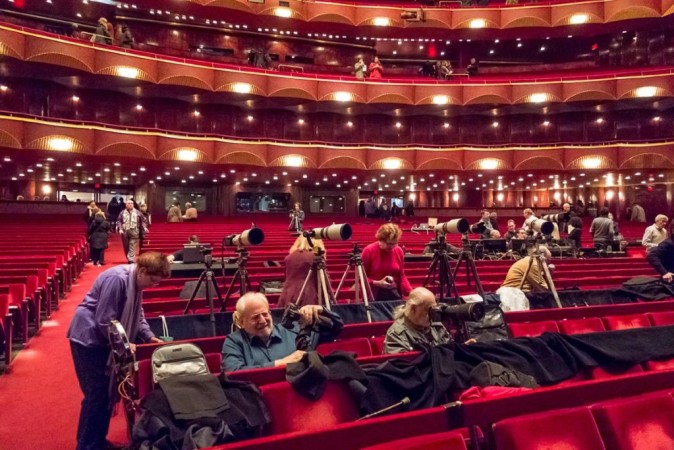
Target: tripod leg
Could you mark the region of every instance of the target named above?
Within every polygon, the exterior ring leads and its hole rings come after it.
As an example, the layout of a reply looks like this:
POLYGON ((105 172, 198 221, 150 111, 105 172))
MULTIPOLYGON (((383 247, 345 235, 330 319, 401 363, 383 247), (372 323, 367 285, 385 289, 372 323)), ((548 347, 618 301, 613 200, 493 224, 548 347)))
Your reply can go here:
POLYGON ((310 268, 310 269, 307 274, 303 283, 301 289, 295 302, 297 305, 301 305, 301 300, 306 287, 311 277, 313 272, 313 268, 310 268))
POLYGON ((371 289, 367 280, 364 269, 362 265, 356 265, 356 279, 359 280, 360 278, 360 287, 362 291, 363 298, 363 302, 366 312, 366 316, 369 323, 371 323, 372 319, 369 304, 369 299, 372 299, 372 294, 371 289), (368 299, 368 292, 370 296, 368 299))
MULTIPOLYGON (((451 297, 453 291, 455 301, 458 302, 460 296, 458 290, 454 273, 451 268, 448 255, 445 253, 443 256, 444 261, 443 263, 447 268, 442 272, 446 274, 445 275, 446 290, 447 298, 451 297)), ((461 261, 462 256, 459 257, 455 271, 457 271, 461 261)))
POLYGON ((194 290, 191 295, 190 298, 187 303, 185 309, 184 307, 183 315, 186 315, 189 311, 194 300, 195 299, 202 284, 206 275, 204 271, 200 276, 194 290))
POLYGON ((323 307, 324 306, 329 310, 331 310, 331 306, 335 301, 329 283, 329 279, 325 268, 318 268, 319 298, 321 295, 324 303, 323 307))
POLYGON ((435 275, 435 269, 437 265, 438 261, 438 256, 436 252, 433 257, 432 263, 429 267, 428 271, 423 283, 422 282, 422 286, 427 287, 429 282, 431 278, 431 276, 435 275))
POLYGON ((547 264, 544 260, 538 259, 540 273, 542 274, 551 292, 556 303, 558 308, 563 308, 557 292, 547 264))
POLYGON ((249 278, 247 270, 244 268, 241 272, 240 291, 240 295, 244 295, 247 292, 252 291, 252 285, 249 278))
POLYGON ((212 336, 217 336, 216 332, 215 319, 213 299, 211 292, 211 286, 214 280, 214 276, 212 271, 208 270, 205 274, 206 284, 206 297, 207 303, 209 307, 209 319, 211 326, 212 336))
POLYGON ((524 286, 525 282, 531 271, 535 256, 531 255, 530 258, 527 269, 520 283, 519 289, 521 290, 524 286))
POLYGON ((237 269, 237 270, 232 279, 229 285, 225 295, 225 302, 230 299, 230 295, 232 294, 235 284, 240 280, 240 269, 237 269))
POLYGON ((351 266, 350 262, 349 264, 348 262, 344 272, 342 276, 335 292, 335 300, 338 296, 339 292, 340 292, 347 275, 351 266))
POLYGON ((472 271, 476 286, 478 294, 484 299, 485 295, 483 287, 480 280, 474 260, 470 254, 467 254, 465 259, 467 267, 467 271, 469 268, 471 272, 472 271))

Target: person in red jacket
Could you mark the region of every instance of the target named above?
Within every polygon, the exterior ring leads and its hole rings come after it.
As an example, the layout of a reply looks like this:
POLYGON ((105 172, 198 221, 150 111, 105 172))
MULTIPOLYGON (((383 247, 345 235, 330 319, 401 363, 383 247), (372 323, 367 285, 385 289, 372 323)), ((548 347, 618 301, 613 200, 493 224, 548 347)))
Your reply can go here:
POLYGON ((362 259, 364 268, 373 291, 374 300, 390 300, 399 299, 408 295, 412 289, 410 284, 404 272, 404 253, 398 243, 403 231, 396 225, 388 222, 379 228, 375 236, 377 241, 365 247, 362 252, 362 259))

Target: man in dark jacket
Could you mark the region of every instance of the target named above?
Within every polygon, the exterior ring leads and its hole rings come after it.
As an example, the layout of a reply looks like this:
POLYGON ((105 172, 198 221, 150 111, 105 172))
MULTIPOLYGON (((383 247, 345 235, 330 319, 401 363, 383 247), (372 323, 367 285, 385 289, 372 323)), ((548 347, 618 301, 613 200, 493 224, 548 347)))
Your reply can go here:
POLYGON ((647 255, 647 260, 661 276, 663 281, 668 283, 672 283, 674 276, 674 237, 672 233, 674 230, 674 222, 670 226, 670 237, 651 250, 647 255))

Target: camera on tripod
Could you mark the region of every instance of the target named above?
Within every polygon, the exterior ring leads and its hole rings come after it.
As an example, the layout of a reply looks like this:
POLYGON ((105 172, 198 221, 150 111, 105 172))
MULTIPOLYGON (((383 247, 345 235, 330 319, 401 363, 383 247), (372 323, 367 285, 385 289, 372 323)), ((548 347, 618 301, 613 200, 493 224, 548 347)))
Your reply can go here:
POLYGON ((543 215, 540 219, 545 220, 554 223, 558 223, 568 222, 570 218, 571 214, 570 212, 564 212, 556 214, 551 214, 543 215))
POLYGON ((438 234, 456 233, 463 234, 467 233, 469 231, 470 227, 468 220, 464 218, 454 219, 447 222, 437 224, 434 229, 438 234))
POLYGON ((319 333, 325 331, 331 330, 334 325, 332 319, 322 314, 318 315, 317 320, 313 323, 301 323, 302 315, 300 308, 296 303, 289 303, 284 311, 281 321, 281 325, 285 328, 290 330, 294 329, 296 322, 300 325, 295 341, 297 350, 307 351, 312 350, 311 333, 315 332, 319 333))
POLYGON ((223 240, 223 244, 226 246, 233 246, 240 247, 244 248, 251 245, 255 246, 261 244, 264 240, 264 232, 259 228, 254 227, 246 230, 241 233, 227 236, 223 240))
POLYGON ((554 223, 545 219, 541 219, 535 218, 537 219, 532 219, 526 222, 526 224, 530 229, 532 231, 547 236, 552 234, 555 228, 554 223))
POLYGON ((289 303, 284 311, 281 321, 282 326, 287 329, 293 329, 295 323, 299 321, 303 317, 299 310, 301 309, 297 304, 293 303, 289 303))
POLYGON ((431 323, 438 322, 448 321, 456 324, 460 324, 466 321, 479 321, 484 317, 485 313, 484 306, 480 303, 470 303, 468 304, 451 305, 449 304, 439 304, 430 308, 429 315, 431 323))

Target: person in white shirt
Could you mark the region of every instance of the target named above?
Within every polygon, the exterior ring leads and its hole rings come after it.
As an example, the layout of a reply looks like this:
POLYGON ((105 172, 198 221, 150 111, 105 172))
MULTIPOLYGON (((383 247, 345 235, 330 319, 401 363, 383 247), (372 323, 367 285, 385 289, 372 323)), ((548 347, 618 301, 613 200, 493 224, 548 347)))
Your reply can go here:
POLYGON ((645 232, 642 239, 642 245, 649 251, 656 247, 668 237, 666 226, 668 221, 668 217, 662 214, 656 216, 654 224, 646 228, 645 232))

